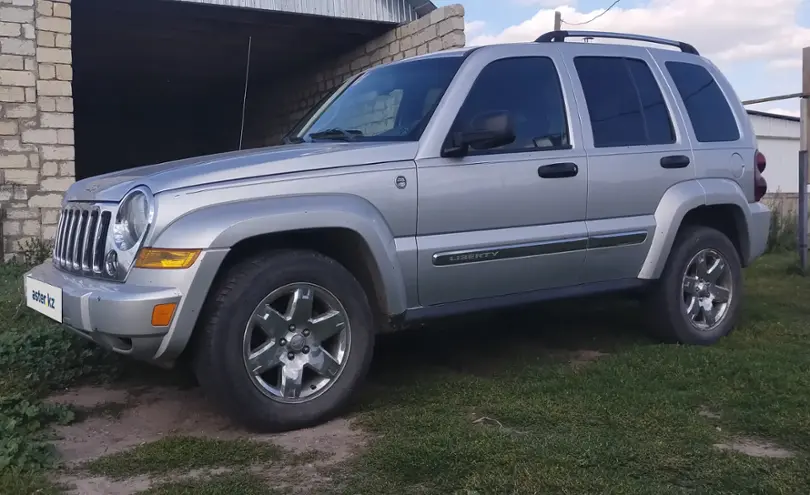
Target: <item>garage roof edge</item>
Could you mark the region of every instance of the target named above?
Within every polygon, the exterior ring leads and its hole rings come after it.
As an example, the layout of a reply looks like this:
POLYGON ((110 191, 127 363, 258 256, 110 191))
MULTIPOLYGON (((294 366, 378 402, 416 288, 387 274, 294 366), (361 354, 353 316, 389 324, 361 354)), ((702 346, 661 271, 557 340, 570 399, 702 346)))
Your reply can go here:
POLYGON ((422 17, 437 9, 436 5, 432 1, 428 0, 407 0, 410 5, 412 6, 418 17, 422 17))
POLYGON ((795 122, 799 122, 801 121, 800 117, 793 116, 789 115, 779 114, 769 112, 761 111, 746 109, 747 113, 750 115, 760 116, 763 117, 789 121, 795 122))

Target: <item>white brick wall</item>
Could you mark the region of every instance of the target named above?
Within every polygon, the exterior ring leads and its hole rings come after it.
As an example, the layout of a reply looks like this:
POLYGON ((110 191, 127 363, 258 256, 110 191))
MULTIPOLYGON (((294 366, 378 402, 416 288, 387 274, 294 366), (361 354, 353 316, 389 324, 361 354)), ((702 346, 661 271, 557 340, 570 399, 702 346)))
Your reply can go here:
POLYGON ((20 249, 19 241, 32 237, 50 237, 54 235, 62 194, 75 180, 72 89, 71 14, 70 0, 16 0, 0 7, 0 132, 0 206, 3 212, 3 255, 7 259, 20 249))

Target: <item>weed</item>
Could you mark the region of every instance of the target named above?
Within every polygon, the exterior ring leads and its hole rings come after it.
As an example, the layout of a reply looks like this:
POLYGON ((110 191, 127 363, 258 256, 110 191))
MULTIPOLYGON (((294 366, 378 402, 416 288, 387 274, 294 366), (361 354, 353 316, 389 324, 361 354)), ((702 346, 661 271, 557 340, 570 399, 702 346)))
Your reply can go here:
POLYGON ((0 469, 0 494, 9 495, 27 495, 31 494, 42 495, 58 495, 64 492, 59 487, 49 482, 39 470, 30 470, 14 468, 8 468, 4 469, 0 469))
POLYGON ((37 238, 29 238, 19 244, 20 251, 23 258, 23 263, 28 266, 34 266, 44 263, 52 254, 54 245, 53 240, 37 238))
POLYGON ((798 243, 798 215, 796 211, 788 206, 783 198, 777 192, 775 196, 767 201, 767 203, 771 210, 771 220, 766 251, 770 253, 783 251, 796 250, 798 243))

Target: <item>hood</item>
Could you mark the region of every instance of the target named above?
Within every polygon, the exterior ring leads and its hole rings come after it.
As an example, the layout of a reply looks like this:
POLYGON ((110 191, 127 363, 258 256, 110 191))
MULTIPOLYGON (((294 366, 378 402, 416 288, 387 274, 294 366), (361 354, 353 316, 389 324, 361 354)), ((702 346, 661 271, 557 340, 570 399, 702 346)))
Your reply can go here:
POLYGON ((66 201, 120 201, 129 190, 140 185, 145 185, 155 194, 166 191, 222 182, 331 168, 365 165, 386 162, 413 160, 418 146, 417 142, 379 143, 372 142, 356 143, 330 142, 298 144, 231 152, 168 162, 125 170, 81 180, 73 184, 66 193, 66 201))

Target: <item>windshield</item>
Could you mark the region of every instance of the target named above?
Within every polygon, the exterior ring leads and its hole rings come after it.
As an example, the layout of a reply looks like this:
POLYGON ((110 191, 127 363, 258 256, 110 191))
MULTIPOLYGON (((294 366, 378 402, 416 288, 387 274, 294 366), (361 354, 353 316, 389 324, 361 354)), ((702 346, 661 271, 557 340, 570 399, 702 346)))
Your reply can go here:
POLYGON ((415 141, 419 139, 441 98, 463 61, 462 56, 443 56, 396 63, 372 69, 360 75, 340 89, 334 97, 330 98, 307 119, 303 120, 290 135, 306 141, 315 141, 323 139, 369 141, 415 141))

